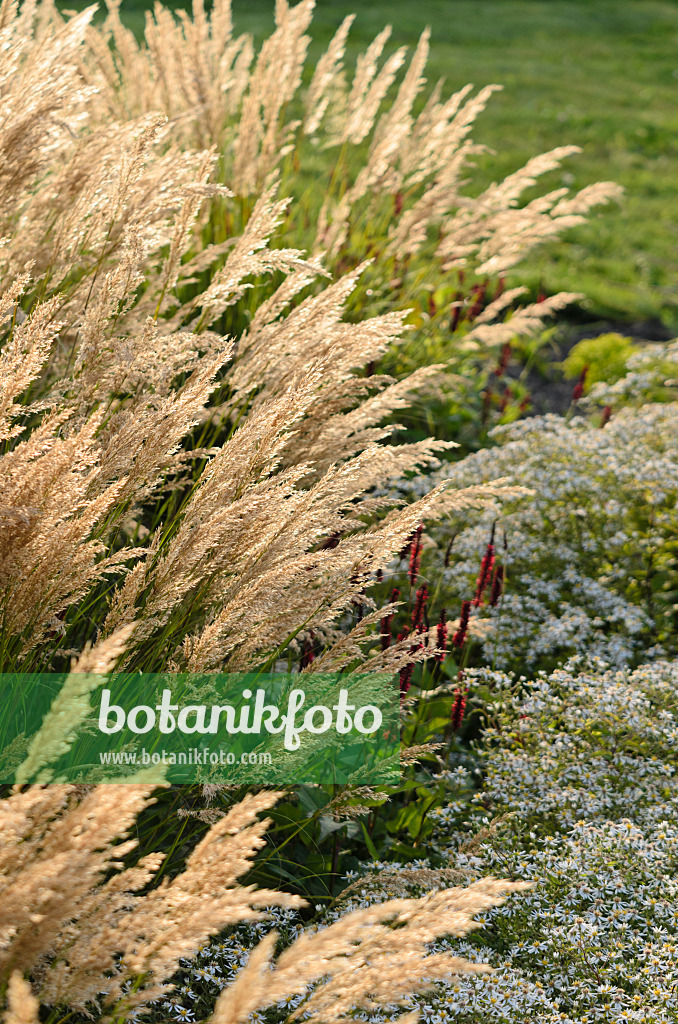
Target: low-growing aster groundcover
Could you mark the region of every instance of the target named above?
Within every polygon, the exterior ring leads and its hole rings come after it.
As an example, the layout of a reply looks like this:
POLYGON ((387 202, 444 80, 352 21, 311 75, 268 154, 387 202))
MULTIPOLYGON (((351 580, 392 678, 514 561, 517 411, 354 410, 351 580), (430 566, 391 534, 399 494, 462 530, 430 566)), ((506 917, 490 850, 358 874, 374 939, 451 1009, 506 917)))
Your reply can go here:
MULTIPOLYGON (((481 929, 469 939, 437 941, 431 951, 451 951, 496 970, 490 975, 452 977, 415 1002, 426 1024, 446 1022, 520 1024, 526 1020, 587 1024, 600 1021, 668 1022, 678 1020, 678 794, 675 783, 678 745, 678 663, 662 661, 632 670, 611 669, 599 660, 578 658, 559 670, 530 679, 484 669, 468 670, 469 682, 491 688, 486 730, 475 750, 459 754, 447 774, 456 797, 434 813, 436 828, 425 858, 410 865, 374 861, 346 878, 348 888, 333 910, 319 907, 316 922, 305 927, 297 911, 271 908, 271 920, 238 928, 218 942, 206 945, 196 961, 186 962, 175 997, 159 1008, 177 1020, 200 1019, 220 989, 231 982, 263 934, 275 928, 286 945, 307 928, 323 929, 348 910, 368 906, 395 895, 412 896, 447 882, 452 867, 465 882, 489 873, 533 882, 534 888, 482 916, 481 929)), ((278 1005, 274 1019, 285 1021, 305 996, 278 1005)), ((389 1018, 380 1012, 359 1018, 380 1024, 389 1018)))

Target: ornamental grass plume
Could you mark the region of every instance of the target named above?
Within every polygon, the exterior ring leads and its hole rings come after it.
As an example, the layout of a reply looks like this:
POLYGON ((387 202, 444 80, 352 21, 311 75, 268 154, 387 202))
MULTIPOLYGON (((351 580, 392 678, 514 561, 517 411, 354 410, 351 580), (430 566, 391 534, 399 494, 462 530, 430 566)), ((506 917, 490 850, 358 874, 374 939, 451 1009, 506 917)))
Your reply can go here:
POLYGON ((39 1018, 39 1004, 32 992, 30 984, 23 978, 19 972, 15 971, 11 976, 7 985, 7 1009, 4 1015, 4 1021, 8 1024, 38 1024, 39 1018))
MULTIPOLYGON (((310 86, 314 107, 296 121, 285 119, 299 99, 312 3, 276 4, 276 30, 255 58, 250 40, 233 36, 229 4, 220 0, 208 16, 197 0, 191 18, 156 7, 140 45, 122 25, 114 2, 102 27, 91 25, 93 9, 64 19, 49 0, 38 6, 4 0, 0 13, 3 53, 0 146, 6 154, 0 194, 0 317, 3 335, 0 351, 0 517, 1 669, 63 669, 89 644, 133 625, 120 661, 128 669, 235 669, 276 660, 304 630, 328 640, 308 668, 342 665, 371 654, 380 617, 369 588, 422 521, 467 500, 442 486, 404 509, 371 493, 375 487, 432 464, 444 446, 431 440, 390 446, 388 422, 418 394, 442 387, 446 367, 425 365, 401 380, 365 371, 401 343, 406 315, 399 296, 378 314, 352 323, 345 315, 387 263, 367 264, 360 250, 345 261, 348 221, 333 198, 310 218, 318 225, 310 259, 297 243, 296 206, 279 196, 289 180, 284 155, 309 137, 350 147, 369 139, 369 156, 344 195, 376 204, 389 189, 414 197, 387 234, 388 259, 401 257, 398 233, 408 219, 442 228, 439 265, 473 263, 472 222, 487 246, 488 210, 497 215, 560 156, 538 159, 478 203, 458 197, 457 177, 468 154, 467 132, 489 93, 467 100, 468 90, 445 102, 436 90, 416 118, 411 111, 422 86, 428 41, 424 34, 390 106, 385 97, 405 54, 382 57, 389 33, 383 32, 358 62, 351 84, 344 83, 342 57, 348 25, 345 21, 310 86), (457 216, 465 223, 453 249, 446 231, 457 216), (38 106, 24 108, 30 95, 41 96, 38 106)), ((511 317, 510 334, 533 329, 565 299, 556 296, 511 317)), ((505 311, 516 296, 509 289, 478 313, 479 331, 505 330, 505 311)), ((605 186, 572 199, 558 198, 560 227, 583 215, 591 200, 613 194, 605 186)), ((400 672, 406 650, 396 643, 371 660, 400 672)), ((550 219, 548 198, 516 218, 550 219)), ((405 235, 411 256, 424 244, 410 228, 405 235)), ((416 580, 421 546, 416 543, 410 581, 416 580)))
MULTIPOLYGON (((271 791, 247 796, 211 827, 188 856, 182 872, 153 883, 164 856, 153 852, 126 867, 137 843, 129 837, 139 813, 152 802, 153 785, 54 786, 17 789, 0 803, 0 888, 2 895, 0 918, 0 980, 8 987, 6 1020, 31 1024, 38 1019, 38 1002, 116 1019, 146 1007, 171 991, 178 962, 196 956, 205 940, 229 925, 263 919, 265 907, 301 907, 304 901, 286 893, 237 884, 263 843, 268 822, 257 817, 282 795, 271 791)), ((213 1021, 243 1021, 253 1010, 299 992, 309 993, 304 1006, 314 1020, 341 1020, 353 1007, 378 1006, 404 998, 442 975, 488 969, 458 957, 429 955, 426 945, 442 934, 463 935, 475 926, 474 915, 502 902, 503 894, 526 886, 489 878, 465 888, 447 889, 417 900, 398 900, 342 917, 324 930, 307 930, 269 966, 276 935, 266 937, 234 983, 219 997, 213 1021)))
MULTIPOLYGON (((305 261, 297 250, 273 248, 268 244, 286 206, 269 186, 258 200, 243 232, 204 292, 181 303, 176 294, 196 270, 196 259, 185 262, 202 202, 219 189, 206 183, 212 160, 203 153, 180 159, 170 175, 167 153, 157 141, 158 119, 148 128, 109 126, 108 172, 114 194, 108 230, 83 204, 88 243, 72 266, 73 287, 41 300, 60 281, 51 252, 48 271, 19 277, 4 292, 5 343, 0 353, 4 452, 0 460, 3 530, 0 552, 3 669, 60 668, 103 628, 104 638, 135 623, 127 644, 127 667, 156 666, 160 649, 165 663, 194 669, 243 665, 284 648, 300 628, 327 627, 343 614, 421 519, 442 501, 444 488, 415 508, 382 513, 383 504, 363 497, 376 482, 432 461, 438 445, 430 441, 394 447, 378 443, 390 432, 380 425, 432 371, 425 369, 409 383, 373 377, 368 385, 355 372, 367 358, 380 356, 402 331, 402 314, 387 314, 358 325, 342 321, 344 302, 356 283, 356 273, 300 301, 297 293, 321 274, 319 263, 305 261), (237 343, 206 329, 252 289, 252 278, 275 273, 283 277, 237 343), (140 222, 138 189, 154 190, 155 174, 166 179, 158 195, 147 208, 150 224, 140 222), (333 534, 342 538, 333 550, 321 546, 333 534), (198 180, 183 181, 190 161, 198 180)), ((87 122, 80 135, 40 136, 46 150, 41 182, 31 182, 35 195, 52 188, 76 143, 89 144, 93 127, 87 122)), ((11 21, 15 34, 30 27, 26 12, 11 21)), ((39 35, 29 41, 39 53, 45 44, 39 35)), ((28 222, 36 195, 25 198, 28 222)))
MULTIPOLYGON (((121 23, 118 1, 110 0, 102 27, 90 27, 78 71, 88 93, 87 114, 97 126, 138 120, 161 112, 169 121, 173 146, 219 153, 220 178, 241 198, 240 211, 223 208, 209 228, 217 246, 229 246, 229 226, 237 220, 243 229, 254 204, 276 172, 281 175, 285 191, 296 194, 300 188, 299 170, 310 170, 318 180, 317 148, 325 154, 327 178, 297 202, 288 215, 287 230, 335 270, 357 268, 368 256, 375 261, 359 296, 366 303, 369 288, 393 292, 399 264, 406 268, 396 309, 421 298, 406 281, 409 263, 424 255, 430 271, 419 285, 461 283, 461 270, 469 272, 455 315, 467 328, 476 321, 493 345, 539 329, 541 321, 574 297, 562 294, 514 311, 508 333, 504 320, 522 291, 504 288, 503 275, 536 245, 581 222, 593 207, 619 196, 618 186, 599 182, 573 195, 561 188, 522 204, 521 195, 578 149, 565 146, 533 159, 523 168, 473 198, 464 192, 465 176, 478 147, 468 138, 475 120, 499 86, 489 85, 474 95, 471 85, 446 98, 439 83, 420 105, 429 48, 429 31, 423 33, 390 101, 388 95, 406 61, 405 47, 388 54, 388 25, 358 57, 352 74, 345 66, 345 51, 353 16, 344 19, 316 67, 306 90, 301 86, 313 9, 311 0, 291 5, 284 0, 275 3, 275 29, 256 54, 251 37, 234 33, 229 0, 218 0, 207 14, 201 0, 194 0, 191 18, 186 12, 175 17, 159 4, 147 15, 144 39, 140 43, 121 23), (373 246, 361 227, 368 220, 381 225, 382 245, 373 246)), ((50 3, 44 16, 57 18, 50 3)))
POLYGON ((137 841, 128 838, 137 816, 152 800, 154 786, 125 784, 88 787, 53 785, 48 787, 34 786, 0 801, 0 833, 2 837, 2 946, 0 950, 0 976, 6 982, 16 971, 29 974, 41 1003, 83 1009, 98 1005, 100 1011, 130 1012, 169 990, 178 958, 195 955, 202 941, 228 924, 262 918, 261 907, 272 905, 293 907, 302 904, 298 897, 236 884, 261 844, 267 824, 256 815, 274 804, 280 794, 267 792, 248 796, 213 827, 189 855, 182 873, 139 895, 153 879, 165 855, 152 853, 127 868, 122 861, 134 850, 137 841), (131 989, 126 982, 138 979, 131 989))
POLYGON ((321 1024, 352 1020, 355 1009, 371 1012, 405 1003, 413 992, 432 987, 436 980, 460 974, 487 972, 487 966, 451 955, 428 952, 428 945, 441 935, 462 936, 478 926, 473 916, 503 902, 504 893, 526 889, 529 885, 487 878, 465 887, 438 890, 417 899, 396 899, 354 911, 321 929, 308 929, 272 962, 275 934, 268 935, 254 951, 233 985, 218 998, 211 1024, 242 1024, 252 1012, 301 993, 306 995, 291 1016, 321 1024))

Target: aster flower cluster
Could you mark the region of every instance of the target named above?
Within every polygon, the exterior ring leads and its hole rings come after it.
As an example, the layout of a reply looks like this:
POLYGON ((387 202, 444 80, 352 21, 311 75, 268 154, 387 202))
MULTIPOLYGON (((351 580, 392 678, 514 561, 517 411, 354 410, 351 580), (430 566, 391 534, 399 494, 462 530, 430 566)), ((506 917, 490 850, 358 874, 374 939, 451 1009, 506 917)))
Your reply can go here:
MULTIPOLYGON (((526 488, 524 496, 490 501, 480 510, 452 514, 446 524, 433 528, 422 571, 428 579, 441 580, 442 601, 448 606, 471 599, 473 619, 485 619, 489 627, 482 639, 483 660, 499 668, 551 669, 573 654, 587 653, 616 666, 638 663, 645 657, 674 651, 676 627, 672 594, 676 584, 673 545, 678 523, 678 420, 675 403, 657 403, 616 411, 602 430, 596 420, 545 415, 494 430, 497 444, 433 473, 434 482, 449 481, 459 486, 477 486, 501 479, 526 488), (496 538, 491 555, 496 564, 488 601, 477 602, 478 566, 488 560, 487 537, 494 526, 496 538)), ((430 486, 429 478, 406 485, 409 493, 430 486)))
MULTIPOLYGON (((196 958, 182 960, 175 979, 175 988, 168 998, 156 1003, 151 1018, 158 1014, 179 1022, 204 1020, 212 1013, 216 999, 221 992, 233 984, 241 969, 248 964, 252 951, 264 937, 274 931, 279 935, 281 944, 287 946, 305 930, 301 915, 295 908, 265 907, 266 919, 241 925, 231 929, 214 941, 204 943, 196 958)), ((284 1001, 267 1010, 267 1020, 277 1013, 281 1021, 304 999, 302 994, 284 1001)), ((250 1018, 251 1024, 263 1024, 264 1015, 256 1011, 250 1018)))
POLYGON ((675 711, 678 694, 678 662, 660 662, 634 670, 612 670, 591 664, 575 674, 574 664, 526 684, 502 673, 478 671, 474 674, 492 687, 498 697, 485 738, 483 802, 491 799, 494 813, 514 812, 528 825, 548 822, 548 831, 564 831, 580 822, 629 819, 644 827, 654 827, 660 820, 678 820, 678 789, 674 780, 678 763, 678 718, 675 711))
POLYGON ((656 1023, 678 1019, 678 885, 675 874, 678 863, 678 828, 667 822, 646 830, 625 819, 618 822, 580 823, 569 833, 527 842, 514 837, 495 845, 486 844, 472 857, 458 856, 473 869, 501 864, 503 870, 536 882, 535 890, 487 915, 486 941, 493 949, 455 943, 455 950, 470 958, 471 954, 497 965, 497 973, 479 985, 476 979, 461 978, 440 989, 425 1008, 424 1019, 433 1022, 491 1020, 514 1024, 530 1019, 542 1024, 559 1021, 565 1024, 627 1021, 656 1023))
MULTIPOLYGON (((424 1024, 521 1024, 528 1019, 540 1024, 587 1024, 628 1021, 656 1024, 678 1020, 678 792, 674 783, 678 762, 678 662, 659 661, 633 670, 612 668, 595 659, 575 658, 561 669, 529 679, 487 669, 467 669, 470 685, 491 695, 485 710, 486 727, 475 749, 452 756, 458 763, 442 772, 456 798, 432 813, 436 828, 421 859, 411 862, 373 861, 345 875, 346 891, 329 909, 318 906, 315 922, 305 926, 297 910, 272 908, 273 920, 239 927, 226 940, 206 946, 197 961, 188 966, 174 1002, 167 1007, 174 1020, 186 1019, 233 979, 261 937, 274 926, 285 946, 301 933, 321 933, 348 912, 364 910, 394 897, 410 898, 492 874, 532 883, 532 889, 480 915, 481 930, 469 937, 437 939, 430 944, 430 953, 460 956, 472 964, 493 966, 492 974, 448 975, 423 996, 391 1008, 394 1014, 415 1005, 424 1024)), ((301 994, 294 1005, 282 1004, 267 1014, 267 1020, 285 1020, 307 997, 301 994)), ((355 1018, 370 1024, 382 1024, 390 1018, 388 1006, 355 1018)))
MULTIPOLYGON (((474 750, 453 756, 459 763, 442 773, 457 798, 431 813, 436 825, 424 858, 407 864, 373 861, 345 878, 350 883, 342 910, 371 906, 396 894, 409 897, 441 886, 452 871, 463 885, 489 872, 533 883, 533 890, 482 915, 483 928, 470 939, 439 939, 431 945, 431 953, 451 953, 494 968, 492 975, 448 977, 415 1002, 424 1024, 521 1024, 528 1019, 540 1024, 587 1024, 628 1021, 656 1024, 678 1020, 678 792, 674 783, 678 762, 678 662, 660 661, 633 670, 612 668, 598 659, 577 657, 560 669, 529 679, 487 669, 467 669, 470 686, 491 695, 485 710, 486 727, 474 750)), ((383 1024, 387 1017, 382 1011, 359 1018, 372 1024, 383 1024)), ((339 911, 324 912, 329 922, 339 911)))
POLYGON ((487 914, 484 939, 456 947, 467 958, 472 948, 499 968, 487 986, 465 977, 440 990, 429 1006, 430 1021, 522 1021, 529 1017, 539 1022, 672 1021, 678 1019, 678 794, 674 780, 678 762, 678 662, 658 662, 630 672, 580 660, 530 681, 487 670, 469 670, 470 676, 494 690, 482 744, 483 788, 475 793, 476 810, 470 815, 460 800, 434 813, 438 829, 431 848, 471 875, 500 867, 506 875, 536 882, 534 891, 487 914))

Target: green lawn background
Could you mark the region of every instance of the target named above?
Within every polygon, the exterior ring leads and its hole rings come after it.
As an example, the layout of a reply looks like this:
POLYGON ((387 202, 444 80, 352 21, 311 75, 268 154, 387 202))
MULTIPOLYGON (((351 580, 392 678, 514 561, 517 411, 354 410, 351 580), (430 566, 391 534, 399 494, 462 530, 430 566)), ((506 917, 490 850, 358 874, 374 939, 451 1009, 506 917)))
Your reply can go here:
MULTIPOLYGON (((349 70, 358 52, 388 23, 394 27, 390 46, 413 45, 426 25, 432 28, 432 47, 428 70, 430 84, 444 76, 452 91, 471 81, 478 87, 496 81, 504 86, 478 121, 474 138, 496 150, 496 155, 480 157, 474 184, 486 183, 512 171, 539 152, 564 144, 580 145, 583 154, 569 159, 562 172, 543 179, 550 188, 565 183, 577 188, 601 179, 614 179, 627 190, 622 204, 595 215, 591 224, 570 232, 563 241, 542 248, 520 269, 519 280, 550 292, 563 289, 585 292, 587 316, 632 321, 659 318, 672 328, 678 328, 678 187, 678 3, 667 0, 366 0, 318 0, 312 31, 311 57, 319 55, 346 14, 356 12, 348 54, 349 70)), ((252 32, 259 40, 273 27, 274 0, 233 0, 235 30, 252 32)), ((143 30, 145 2, 122 0, 122 17, 139 35, 143 30)))

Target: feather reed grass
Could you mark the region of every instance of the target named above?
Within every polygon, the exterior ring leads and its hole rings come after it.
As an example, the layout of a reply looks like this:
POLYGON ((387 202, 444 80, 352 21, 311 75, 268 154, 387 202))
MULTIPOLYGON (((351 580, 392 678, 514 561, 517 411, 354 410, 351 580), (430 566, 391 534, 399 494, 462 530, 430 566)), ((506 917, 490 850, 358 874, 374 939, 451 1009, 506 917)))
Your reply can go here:
MULTIPOLYGON (((69 742, 96 676, 112 670, 233 670, 295 658, 295 641, 313 638, 320 648, 303 672, 358 666, 398 672, 436 652, 437 627, 381 647, 380 623, 395 606, 379 607, 370 590, 425 520, 494 498, 504 485, 455 491, 444 484, 405 506, 377 495, 376 489, 434 464, 450 445, 431 439, 393 445, 393 418, 418 396, 437 395, 445 385, 452 357, 397 378, 372 370, 403 343, 409 299, 420 296, 422 264, 446 283, 509 271, 529 247, 574 224, 617 191, 605 182, 571 197, 559 190, 525 203, 522 193, 573 151, 559 148, 472 199, 462 178, 475 149, 468 135, 493 88, 443 98, 440 85, 420 104, 428 46, 425 33, 399 82, 405 51, 386 53, 387 29, 361 54, 350 82, 342 63, 350 19, 343 23, 305 91, 301 86, 313 5, 276 0, 276 29, 256 55, 250 38, 234 36, 228 0, 216 0, 210 14, 195 0, 191 17, 156 6, 140 45, 123 26, 114 0, 101 27, 92 25, 94 8, 63 18, 50 0, 0 3, 0 521, 0 672, 70 670, 65 687, 70 719, 57 714, 23 765, 28 778, 69 742), (310 203, 292 202, 295 164, 314 146, 339 151, 328 189, 316 189, 310 203), (369 221, 376 244, 355 230, 369 221), (379 303, 363 301, 376 287, 379 303)), ((297 896, 238 884, 262 844, 273 793, 249 795, 215 823, 188 856, 183 871, 156 884, 162 853, 134 859, 133 823, 154 797, 141 778, 135 786, 16 788, 0 805, 0 979, 6 987, 7 1022, 33 1024, 42 1006, 67 1006, 118 1021, 168 992, 177 963, 226 926, 260 917, 265 906, 298 906, 297 896)), ((305 991, 304 1010, 315 1022, 348 1020, 354 1008, 378 1009, 447 974, 481 969, 455 957, 426 952, 437 935, 467 933, 475 914, 497 904, 516 884, 491 880, 363 910, 317 932, 307 931, 275 958, 275 938, 266 939, 215 1009, 214 1024, 233 1024, 285 996, 305 991)), ((517 291, 465 306, 454 345, 489 351, 511 334, 531 332, 571 297, 559 295, 511 312, 517 291)))
MULTIPOLYGON (((300 907, 300 897, 237 883, 262 845, 268 821, 257 816, 275 803, 281 794, 269 791, 247 796, 211 827, 189 855, 182 872, 148 888, 164 857, 152 853, 128 865, 137 842, 130 837, 137 815, 152 801, 152 786, 134 785, 82 787, 57 785, 17 790, 0 804, 0 891, 0 978, 7 986, 6 1022, 37 1022, 39 1005, 69 1007, 112 1020, 124 1019, 170 993, 178 961, 195 956, 206 939, 233 923, 261 920, 267 907, 300 907)), ((263 940, 233 985, 219 997, 212 1020, 217 1024, 238 1024, 252 1012, 293 994, 308 992, 303 1009, 316 1021, 347 1019, 352 1008, 388 1005, 448 974, 488 969, 453 956, 429 954, 426 945, 442 934, 464 935, 475 926, 474 915, 501 903, 505 893, 526 888, 526 884, 486 879, 466 887, 442 890, 418 899, 400 899, 346 915, 324 929, 305 931, 270 964, 277 938, 273 932, 263 940)))

